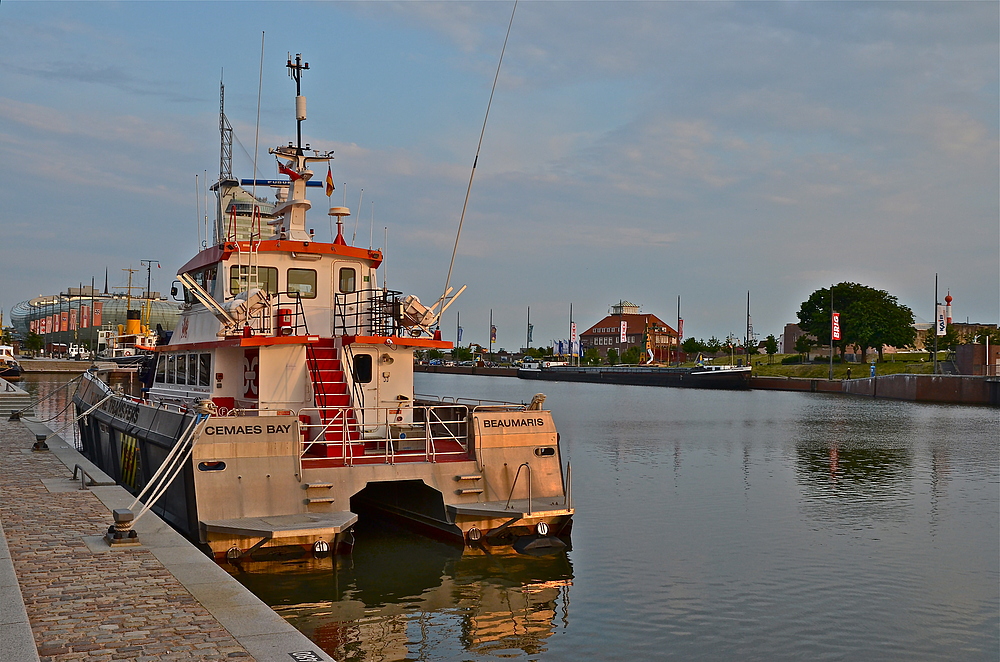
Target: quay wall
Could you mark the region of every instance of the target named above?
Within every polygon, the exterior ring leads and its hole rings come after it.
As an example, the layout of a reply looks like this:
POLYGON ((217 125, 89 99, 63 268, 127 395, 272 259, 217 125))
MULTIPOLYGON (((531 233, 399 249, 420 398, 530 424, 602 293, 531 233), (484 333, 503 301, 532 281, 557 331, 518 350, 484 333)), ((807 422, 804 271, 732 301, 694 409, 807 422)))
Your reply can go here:
POLYGON ((954 404, 997 405, 997 391, 998 383, 979 376, 954 375, 895 374, 852 380, 843 382, 843 391, 849 394, 880 398, 954 404))
POLYGON ((83 373, 94 364, 88 360, 36 359, 18 358, 18 362, 21 366, 24 373, 83 373))
MULTIPOLYGON (((979 376, 957 375, 896 374, 849 380, 835 380, 785 377, 755 376, 750 379, 750 389, 824 393, 834 393, 920 402, 1000 406, 1000 378, 986 378, 979 376)), ((416 372, 517 377, 517 370, 513 368, 462 366, 417 366, 413 366, 416 372)))

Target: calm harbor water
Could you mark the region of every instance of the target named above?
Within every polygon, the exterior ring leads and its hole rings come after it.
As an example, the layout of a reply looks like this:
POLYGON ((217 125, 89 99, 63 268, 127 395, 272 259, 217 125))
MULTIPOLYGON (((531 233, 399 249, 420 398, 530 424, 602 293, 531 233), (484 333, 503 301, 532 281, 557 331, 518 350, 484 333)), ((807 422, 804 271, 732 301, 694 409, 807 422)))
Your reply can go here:
POLYGON ((526 402, 538 390, 545 392, 561 433, 565 459, 572 463, 574 503, 577 509, 572 550, 556 557, 486 556, 408 534, 360 526, 354 555, 335 559, 274 561, 227 568, 284 617, 340 661, 661 659, 756 660, 996 660, 1000 658, 1000 417, 998 409, 931 405, 827 395, 772 392, 710 392, 664 388, 529 382, 507 378, 418 374, 417 392, 526 402))

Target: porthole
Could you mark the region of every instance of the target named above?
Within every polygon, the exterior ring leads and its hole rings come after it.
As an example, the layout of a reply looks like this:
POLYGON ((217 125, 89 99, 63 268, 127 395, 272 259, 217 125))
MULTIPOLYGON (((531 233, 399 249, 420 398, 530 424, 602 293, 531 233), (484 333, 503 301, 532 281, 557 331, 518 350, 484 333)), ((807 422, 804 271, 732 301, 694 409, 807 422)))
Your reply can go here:
POLYGON ((539 457, 551 457, 555 455, 555 447, 539 447, 534 449, 534 454, 539 457))
POLYGON ((226 463, 223 461, 205 461, 198 464, 199 471, 207 472, 214 471, 223 471, 226 467, 226 463))

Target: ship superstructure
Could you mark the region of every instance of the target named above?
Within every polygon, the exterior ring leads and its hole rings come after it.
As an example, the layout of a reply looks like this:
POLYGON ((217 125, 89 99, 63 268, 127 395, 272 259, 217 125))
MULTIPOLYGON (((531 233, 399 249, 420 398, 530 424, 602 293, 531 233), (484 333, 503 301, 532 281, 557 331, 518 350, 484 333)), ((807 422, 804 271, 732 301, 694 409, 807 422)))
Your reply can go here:
POLYGON ((137 493, 145 487, 163 492, 155 511, 217 553, 237 556, 261 547, 302 544, 320 550, 351 546, 351 529, 361 511, 378 510, 439 534, 472 543, 559 547, 570 530, 573 514, 555 426, 539 394, 528 405, 420 397, 413 390, 414 350, 451 348, 433 328, 456 294, 449 290, 430 307, 379 282, 381 251, 347 245, 342 230, 347 207, 331 207, 327 213, 338 221, 333 242, 317 242, 305 224, 315 165, 328 165, 333 155, 301 144, 306 99, 300 93, 301 75, 309 67, 297 56, 286 65, 296 82, 297 142, 271 149, 286 180, 241 183, 224 171, 214 189, 218 196, 217 240, 178 270, 179 322, 168 344, 155 347, 158 360, 148 389, 138 397, 116 394, 95 376, 88 376, 75 397, 80 412, 101 404, 80 422, 85 453, 107 472, 137 493), (278 189, 273 203, 244 187, 266 183, 278 189))

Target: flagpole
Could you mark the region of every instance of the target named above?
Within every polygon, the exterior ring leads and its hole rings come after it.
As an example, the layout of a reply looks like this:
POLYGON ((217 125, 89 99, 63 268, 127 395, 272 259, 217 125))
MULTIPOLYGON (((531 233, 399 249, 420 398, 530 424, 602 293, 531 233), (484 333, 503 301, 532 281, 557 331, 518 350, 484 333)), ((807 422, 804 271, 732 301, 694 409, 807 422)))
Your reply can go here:
POLYGON ((933 326, 934 332, 934 346, 933 369, 933 374, 938 374, 938 337, 937 333, 938 317, 938 307, 939 303, 938 298, 938 274, 935 272, 935 287, 934 294, 935 304, 933 308, 933 318, 934 322, 933 326))
POLYGON ((530 347, 530 306, 527 307, 526 336, 526 349, 530 347))
POLYGON ((830 310, 831 318, 830 333, 831 335, 830 342, 829 377, 830 382, 833 380, 833 360, 834 346, 833 333, 834 311, 833 286, 832 284, 830 293, 831 297, 831 306, 830 310))
POLYGON ((492 350, 493 342, 493 312, 490 308, 490 316, 489 341, 489 351, 490 361, 493 362, 493 354, 492 350))

